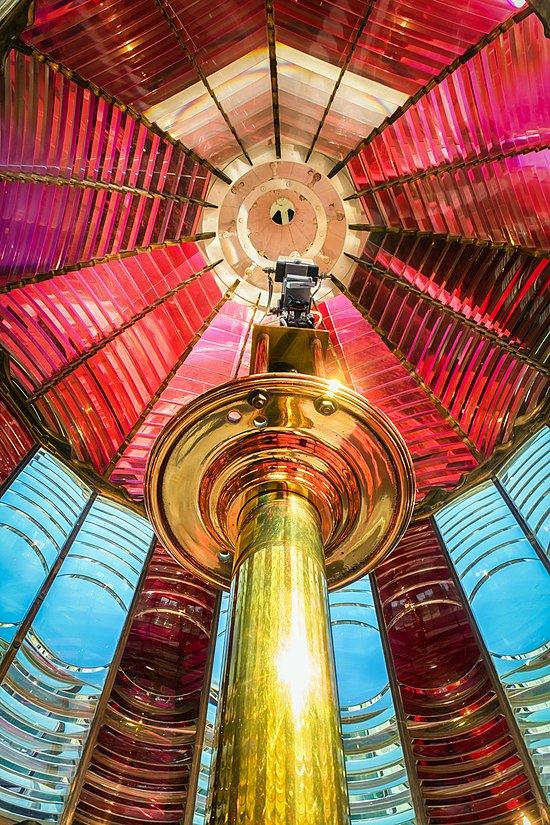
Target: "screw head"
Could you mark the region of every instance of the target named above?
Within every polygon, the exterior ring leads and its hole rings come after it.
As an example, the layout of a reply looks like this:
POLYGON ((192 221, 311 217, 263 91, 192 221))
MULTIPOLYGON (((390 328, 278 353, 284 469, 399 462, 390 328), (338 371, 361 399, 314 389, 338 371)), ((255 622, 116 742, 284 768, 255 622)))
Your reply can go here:
POLYGON ((336 406, 335 402, 331 399, 321 396, 315 400, 314 405, 316 410, 321 414, 327 416, 332 415, 336 410, 336 406))
POLYGON ((256 409, 262 409, 267 403, 269 397, 267 392, 260 389, 256 389, 249 394, 248 399, 250 405, 256 409))

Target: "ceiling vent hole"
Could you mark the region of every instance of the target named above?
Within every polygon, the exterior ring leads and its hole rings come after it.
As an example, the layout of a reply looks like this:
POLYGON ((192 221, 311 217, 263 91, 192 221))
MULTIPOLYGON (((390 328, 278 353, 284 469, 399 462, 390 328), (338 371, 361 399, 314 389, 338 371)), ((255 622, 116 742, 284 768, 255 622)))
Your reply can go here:
POLYGON ((284 226, 290 224, 295 215, 295 208, 293 203, 287 198, 278 198, 271 204, 270 211, 270 216, 273 222, 279 225, 284 226))

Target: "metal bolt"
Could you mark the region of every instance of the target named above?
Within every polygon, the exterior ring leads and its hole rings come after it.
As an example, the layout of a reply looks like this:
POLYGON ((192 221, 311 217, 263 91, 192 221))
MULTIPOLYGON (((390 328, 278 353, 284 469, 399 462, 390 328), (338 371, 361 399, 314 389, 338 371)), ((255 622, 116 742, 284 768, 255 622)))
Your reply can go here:
POLYGON ((332 415, 336 410, 336 405, 333 400, 325 397, 320 397, 315 400, 314 405, 316 410, 321 414, 327 416, 332 415))
POLYGON ((260 389, 256 389, 249 394, 248 399, 250 405, 257 409, 263 408, 267 403, 269 397, 267 392, 260 389))

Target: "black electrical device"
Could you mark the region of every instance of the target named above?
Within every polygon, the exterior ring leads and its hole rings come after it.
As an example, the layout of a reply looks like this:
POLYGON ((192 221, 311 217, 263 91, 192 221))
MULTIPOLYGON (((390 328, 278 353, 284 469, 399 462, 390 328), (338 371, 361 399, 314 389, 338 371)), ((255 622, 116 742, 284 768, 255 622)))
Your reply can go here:
POLYGON ((291 327, 314 328, 315 322, 311 309, 313 293, 320 279, 319 268, 313 261, 307 259, 279 257, 275 269, 265 270, 270 280, 270 296, 271 298, 272 285, 270 273, 275 273, 275 282, 282 285, 281 296, 278 306, 271 308, 271 312, 279 316, 281 325, 291 327))

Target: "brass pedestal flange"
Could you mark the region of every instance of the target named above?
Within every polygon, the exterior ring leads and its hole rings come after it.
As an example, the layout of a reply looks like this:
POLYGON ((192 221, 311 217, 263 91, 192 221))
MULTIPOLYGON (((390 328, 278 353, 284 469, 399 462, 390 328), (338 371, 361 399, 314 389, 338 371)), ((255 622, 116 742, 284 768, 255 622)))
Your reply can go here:
POLYGON ((343 586, 374 568, 397 541, 411 518, 415 495, 414 474, 411 459, 403 440, 389 420, 361 396, 337 383, 302 374, 274 373, 250 376, 218 387, 195 399, 170 421, 152 449, 146 473, 146 505, 155 530, 166 548, 188 569, 215 586, 228 590, 231 582, 233 553, 237 537, 240 512, 253 493, 286 490, 303 496, 313 503, 320 517, 329 590, 343 586))

